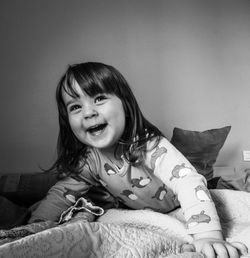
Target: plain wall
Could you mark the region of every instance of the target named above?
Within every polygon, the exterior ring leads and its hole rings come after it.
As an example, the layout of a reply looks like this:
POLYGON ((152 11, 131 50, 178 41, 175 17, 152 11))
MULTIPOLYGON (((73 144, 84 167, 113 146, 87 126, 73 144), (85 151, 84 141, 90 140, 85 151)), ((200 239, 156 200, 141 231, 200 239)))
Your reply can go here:
POLYGON ((58 128, 57 121, 57 113, 54 94, 57 83, 68 64, 89 61, 99 61, 115 66, 126 78, 130 84, 146 117, 158 126, 170 140, 174 127, 199 131, 231 125, 232 129, 217 159, 216 166, 232 166, 239 170, 250 165, 242 160, 242 150, 250 150, 250 32, 250 1, 246 0, 229 1, 225 0, 191 0, 183 1, 173 0, 141 1, 107 0, 103 1, 87 0, 25 0, 21 1, 7 0, 1 1, 0 18, 0 67, 1 83, 0 112, 1 118, 0 173, 27 173, 40 171, 39 166, 46 168, 55 160, 58 128))

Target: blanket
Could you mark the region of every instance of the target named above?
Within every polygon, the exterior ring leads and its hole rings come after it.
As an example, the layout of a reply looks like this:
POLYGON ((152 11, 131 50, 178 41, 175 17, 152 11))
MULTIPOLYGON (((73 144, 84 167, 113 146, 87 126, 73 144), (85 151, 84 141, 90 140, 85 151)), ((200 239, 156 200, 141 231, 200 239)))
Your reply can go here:
MULTIPOLYGON (((89 257, 148 257, 152 258, 175 257, 191 258, 202 257, 199 253, 186 251, 185 246, 192 242, 192 237, 186 234, 184 219, 180 208, 169 214, 163 214, 148 210, 126 210, 110 209, 95 222, 89 222, 78 217, 71 220, 61 225, 51 222, 36 223, 13 229, 11 234, 10 230, 0 232, 0 239, 5 240, 0 247, 0 257, 8 258, 9 257, 89 257)), ((224 236, 229 241, 242 241, 250 250, 250 193, 238 191, 226 190, 212 190, 211 194, 216 204, 221 220, 224 236)))

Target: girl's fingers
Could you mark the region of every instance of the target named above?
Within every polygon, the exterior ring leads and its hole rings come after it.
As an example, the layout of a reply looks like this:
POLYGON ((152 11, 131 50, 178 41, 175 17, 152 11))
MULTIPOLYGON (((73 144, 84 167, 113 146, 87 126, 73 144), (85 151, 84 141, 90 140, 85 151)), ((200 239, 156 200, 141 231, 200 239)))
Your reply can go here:
POLYGON ((190 244, 183 244, 182 248, 181 249, 182 252, 195 252, 195 248, 194 245, 190 244))
MULTIPOLYGON (((215 251, 216 255, 216 257, 225 258, 231 257, 229 254, 228 251, 227 247, 223 244, 225 243, 217 242, 215 243, 213 243, 213 247, 215 251)), ((236 257, 232 257, 233 258, 238 258, 239 256, 237 252, 236 253, 236 257)), ((233 246, 232 249, 234 249, 233 246)))
POLYGON ((212 245, 207 243, 203 245, 201 250, 200 252, 206 257, 212 258, 216 258, 217 257, 214 249, 212 245))
POLYGON ((233 246, 231 244, 227 244, 224 246, 226 246, 228 254, 229 257, 234 258, 240 257, 238 250, 233 246))
POLYGON ((248 253, 248 249, 245 244, 244 244, 240 242, 230 242, 231 246, 235 247, 240 253, 240 254, 245 255, 249 254, 248 253))

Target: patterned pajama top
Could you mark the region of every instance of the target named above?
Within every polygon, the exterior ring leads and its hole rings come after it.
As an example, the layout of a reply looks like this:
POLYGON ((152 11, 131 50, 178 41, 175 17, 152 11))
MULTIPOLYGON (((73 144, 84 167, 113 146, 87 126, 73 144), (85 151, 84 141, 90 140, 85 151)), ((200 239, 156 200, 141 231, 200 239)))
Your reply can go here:
MULTIPOLYGON (((70 207, 80 197, 84 197, 88 198, 88 192, 91 188, 96 189, 104 187, 113 199, 113 204, 122 203, 133 209, 149 209, 163 213, 169 212, 177 207, 181 206, 186 222, 188 234, 194 234, 214 230, 221 230, 221 227, 214 203, 206 186, 206 181, 204 177, 197 173, 195 169, 185 157, 165 138, 161 138, 159 143, 156 147, 153 141, 148 142, 145 160, 145 167, 138 167, 132 166, 125 161, 121 168, 117 167, 114 162, 103 155, 96 149, 91 148, 88 158, 87 164, 81 169, 81 173, 74 177, 70 177, 57 182, 49 191, 45 198, 31 216, 30 222, 37 220, 48 220, 57 221, 63 211, 70 207)), ((96 199, 102 198, 100 192, 96 199)))

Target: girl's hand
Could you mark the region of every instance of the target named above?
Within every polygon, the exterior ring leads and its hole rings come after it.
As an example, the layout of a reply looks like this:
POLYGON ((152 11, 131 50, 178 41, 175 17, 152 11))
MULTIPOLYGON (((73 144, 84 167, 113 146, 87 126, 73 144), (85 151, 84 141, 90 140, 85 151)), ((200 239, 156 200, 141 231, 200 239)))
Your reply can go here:
POLYGON ((221 239, 211 238, 201 238, 193 241, 193 245, 195 246, 196 252, 200 252, 201 253, 207 258, 214 258, 218 257, 223 258, 238 258, 242 255, 246 255, 248 251, 246 246, 242 243, 238 242, 234 242, 230 243, 225 241, 221 239))

